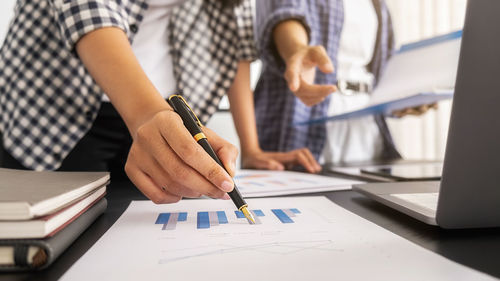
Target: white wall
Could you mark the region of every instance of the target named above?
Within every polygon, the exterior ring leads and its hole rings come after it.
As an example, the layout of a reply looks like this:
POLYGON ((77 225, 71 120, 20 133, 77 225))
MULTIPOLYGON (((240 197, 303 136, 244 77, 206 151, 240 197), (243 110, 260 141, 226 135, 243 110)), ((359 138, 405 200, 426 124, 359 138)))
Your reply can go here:
POLYGON ((14 0, 0 0, 1 1, 0 6, 0 42, 3 42, 4 37, 8 27, 8 25, 13 14, 13 8, 16 1, 14 0))

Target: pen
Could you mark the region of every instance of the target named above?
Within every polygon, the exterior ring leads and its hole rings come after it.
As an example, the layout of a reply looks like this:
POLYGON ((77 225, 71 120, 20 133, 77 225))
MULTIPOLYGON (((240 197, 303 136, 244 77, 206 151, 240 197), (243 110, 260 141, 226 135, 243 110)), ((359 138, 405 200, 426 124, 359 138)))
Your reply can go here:
MULTIPOLYGON (((176 112, 180 116, 183 121, 184 125, 188 130, 195 140, 219 165, 225 169, 223 165, 218 157, 210 145, 205 135, 202 130, 202 125, 200 121, 182 96, 178 95, 171 95, 168 99, 169 103, 176 112)), ((255 220, 251 213, 248 210, 248 205, 243 198, 235 185, 234 184, 234 189, 230 192, 228 194, 236 206, 244 215, 250 222, 255 223, 255 220)))

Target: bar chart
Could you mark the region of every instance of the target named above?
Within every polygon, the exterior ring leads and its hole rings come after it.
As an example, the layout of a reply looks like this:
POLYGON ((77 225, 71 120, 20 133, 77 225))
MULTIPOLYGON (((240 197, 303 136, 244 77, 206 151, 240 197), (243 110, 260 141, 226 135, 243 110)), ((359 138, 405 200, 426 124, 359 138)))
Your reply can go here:
POLYGON ((176 229, 177 222, 184 221, 188 220, 187 219, 187 212, 177 212, 173 213, 160 213, 157 218, 155 224, 161 224, 163 225, 162 230, 172 230, 176 229))
POLYGON ((207 229, 211 227, 212 226, 217 226, 220 224, 227 224, 228 220, 226 215, 224 211, 212 211, 210 212, 198 212, 197 215, 197 229, 207 229))
MULTIPOLYGON (((265 216, 262 210, 250 210, 255 220, 255 224, 260 224, 262 223, 259 217, 263 217, 265 216)), ((246 219, 249 223, 249 224, 251 223, 244 215, 241 211, 235 211, 235 214, 238 219, 246 219)))
POLYGON ((271 210, 276 217, 283 223, 294 223, 292 217, 295 217, 296 215, 301 213, 298 209, 294 208, 290 209, 273 209, 271 210))
MULTIPOLYGON (((241 211, 227 212, 222 210, 220 211, 202 211, 196 212, 196 229, 200 230, 203 229, 211 229, 209 228, 225 224, 229 224, 228 213, 235 221, 246 220, 248 224, 252 224, 244 215, 241 211)), ((171 212, 167 213, 159 213, 155 222, 155 224, 162 224, 162 230, 175 230, 178 222, 185 222, 188 218, 188 212, 171 212)), ((298 208, 286 208, 284 209, 270 209, 267 213, 275 218, 278 223, 287 224, 294 223, 293 218, 302 213, 298 208)), ((250 210, 255 219, 255 225, 263 224, 261 218, 266 217, 266 212, 260 209, 250 210)))

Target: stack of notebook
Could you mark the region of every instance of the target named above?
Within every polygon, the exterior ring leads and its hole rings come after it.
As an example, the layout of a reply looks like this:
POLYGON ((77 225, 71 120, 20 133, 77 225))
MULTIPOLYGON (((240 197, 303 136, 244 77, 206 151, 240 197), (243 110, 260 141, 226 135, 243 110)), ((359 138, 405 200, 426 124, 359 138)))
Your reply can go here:
POLYGON ((0 271, 10 271, 32 269, 43 269, 49 265, 106 209, 107 203, 105 198, 106 188, 110 178, 108 173, 98 172, 39 172, 4 169, 0 169, 0 271))

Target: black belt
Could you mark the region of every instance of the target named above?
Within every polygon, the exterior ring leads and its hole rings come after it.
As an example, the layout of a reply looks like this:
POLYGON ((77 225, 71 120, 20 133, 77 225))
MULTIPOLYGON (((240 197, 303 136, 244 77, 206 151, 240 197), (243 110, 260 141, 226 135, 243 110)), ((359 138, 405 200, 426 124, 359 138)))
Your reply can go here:
POLYGON ((355 82, 343 80, 338 80, 337 84, 338 90, 342 93, 347 94, 351 94, 346 92, 348 90, 355 92, 365 93, 369 93, 372 91, 372 87, 370 84, 366 83, 359 82, 355 82))

